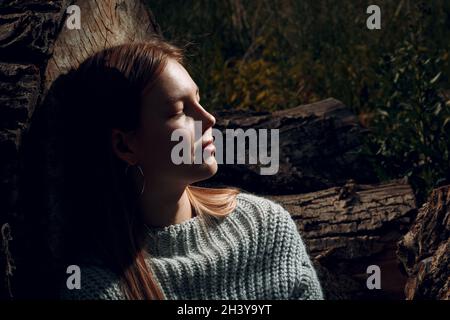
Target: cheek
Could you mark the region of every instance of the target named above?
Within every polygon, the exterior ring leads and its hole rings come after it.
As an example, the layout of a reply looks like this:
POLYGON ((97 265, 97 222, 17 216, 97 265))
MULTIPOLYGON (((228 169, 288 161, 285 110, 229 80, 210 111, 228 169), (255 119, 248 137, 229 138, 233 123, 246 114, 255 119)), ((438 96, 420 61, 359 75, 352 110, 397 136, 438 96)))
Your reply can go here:
POLYGON ((172 150, 182 141, 189 144, 189 148, 191 148, 191 155, 194 147, 194 124, 187 121, 174 121, 158 127, 148 128, 145 130, 141 131, 140 148, 142 151, 142 162, 149 166, 164 167, 175 165, 174 164, 171 158, 172 150))
MULTIPOLYGON (((179 146, 182 143, 186 145, 186 148, 190 149, 192 153, 194 146, 194 126, 189 123, 190 122, 184 121, 180 121, 180 122, 169 125, 167 129, 168 139, 170 148, 169 153, 169 158, 172 151, 175 146, 179 146)), ((172 165, 172 160, 171 163, 172 165)))
POLYGON ((157 128, 149 126, 149 127, 140 130, 138 138, 138 146, 140 162, 146 167, 155 166, 160 160, 160 155, 163 154, 165 148, 167 148, 168 141, 170 141, 170 135, 168 138, 162 128, 157 128))

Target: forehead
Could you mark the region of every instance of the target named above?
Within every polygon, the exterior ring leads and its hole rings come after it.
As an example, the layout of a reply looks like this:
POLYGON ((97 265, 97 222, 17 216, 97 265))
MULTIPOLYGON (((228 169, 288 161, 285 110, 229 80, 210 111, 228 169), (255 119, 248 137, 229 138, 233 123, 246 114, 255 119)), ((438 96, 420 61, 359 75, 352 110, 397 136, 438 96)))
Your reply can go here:
POLYGON ((147 98, 157 99, 163 102, 168 102, 196 92, 197 87, 187 71, 180 63, 173 59, 168 59, 167 63, 150 92, 146 93, 147 98))

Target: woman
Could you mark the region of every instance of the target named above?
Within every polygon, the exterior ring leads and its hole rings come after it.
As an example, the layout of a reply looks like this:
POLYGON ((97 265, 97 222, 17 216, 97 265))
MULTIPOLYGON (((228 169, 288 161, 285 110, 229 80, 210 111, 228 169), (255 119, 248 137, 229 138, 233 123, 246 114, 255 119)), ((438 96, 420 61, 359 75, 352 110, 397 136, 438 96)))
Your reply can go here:
POLYGON ((215 118, 201 106, 198 88, 183 66, 181 50, 159 38, 145 43, 130 43, 103 50, 90 57, 75 70, 64 76, 69 89, 64 91, 64 211, 67 216, 64 243, 64 270, 69 265, 79 265, 81 272, 81 289, 69 289, 66 285, 67 273, 62 280, 62 299, 322 299, 321 288, 301 238, 291 217, 279 204, 234 188, 218 189, 194 187, 192 183, 206 179, 216 174, 217 166, 211 141, 215 118), (181 132, 190 142, 192 153, 198 148, 209 149, 211 159, 200 164, 185 164, 175 165, 171 159, 171 151, 178 142, 170 139, 174 130, 181 132), (196 141, 194 135, 194 121, 202 121, 202 137, 196 141))

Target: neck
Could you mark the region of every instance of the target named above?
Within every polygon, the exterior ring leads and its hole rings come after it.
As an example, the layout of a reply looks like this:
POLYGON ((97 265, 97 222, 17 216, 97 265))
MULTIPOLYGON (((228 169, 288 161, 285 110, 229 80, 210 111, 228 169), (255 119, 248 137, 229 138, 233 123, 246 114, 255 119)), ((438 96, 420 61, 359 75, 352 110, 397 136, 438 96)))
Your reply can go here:
POLYGON ((149 227, 163 227, 175 224, 181 223, 192 218, 193 216, 193 212, 190 201, 188 196, 186 187, 180 188, 179 189, 171 187, 164 188, 160 186, 156 188, 148 188, 140 198, 140 206, 144 221, 149 227))

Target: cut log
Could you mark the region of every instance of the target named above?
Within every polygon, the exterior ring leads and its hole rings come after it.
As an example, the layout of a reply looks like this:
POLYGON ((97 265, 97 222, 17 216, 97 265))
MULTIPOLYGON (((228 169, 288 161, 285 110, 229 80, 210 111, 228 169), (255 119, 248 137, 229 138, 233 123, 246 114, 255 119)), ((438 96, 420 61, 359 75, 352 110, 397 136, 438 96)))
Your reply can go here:
MULTIPOLYGON (((45 187, 51 186, 55 171, 51 162, 44 164, 52 142, 47 140, 47 133, 51 113, 43 107, 48 90, 55 79, 71 67, 75 67, 90 54, 107 47, 130 41, 143 41, 160 32, 151 12, 142 1, 107 0, 103 1, 85 0, 72 1, 66 0, 45 1, 27 0, 21 1, 3 0, 0 6, 0 150, 1 157, 0 186, 0 227, 9 233, 0 239, 2 246, 0 253, 0 299, 10 298, 16 292, 33 296, 33 284, 37 277, 39 266, 32 261, 40 261, 45 269, 45 260, 50 259, 51 253, 42 252, 48 244, 42 237, 46 226, 42 219, 54 209, 53 194, 43 199, 38 199, 43 186, 34 190, 38 207, 23 209, 24 203, 20 201, 23 186, 27 184, 30 189, 39 178, 45 187), (70 30, 65 26, 66 10, 72 4, 79 5, 81 12, 81 29, 70 30), (34 163, 34 170, 28 168, 24 175, 19 174, 27 157, 34 163), (15 273, 11 272, 14 268, 14 260, 17 267, 15 273), (24 147, 27 143, 30 147, 24 152, 24 147), (19 179, 20 176, 25 177, 27 182, 19 179), (15 280, 11 279, 14 274, 15 280)), ((46 282, 36 288, 41 298, 46 296, 46 290, 50 290, 46 282)), ((50 276, 51 270, 42 270, 50 276)))
POLYGON ((142 1, 130 1, 116 0, 100 1, 83 0, 74 2, 80 7, 82 18, 82 25, 80 30, 71 30, 64 27, 58 37, 55 43, 53 54, 48 63, 45 74, 46 88, 61 74, 78 65, 93 53, 102 49, 119 44, 129 42, 141 41, 151 38, 155 33, 159 34, 160 30, 150 10, 149 11, 142 1))
POLYGON ((403 290, 406 278, 402 273, 395 253, 398 240, 407 232, 417 211, 413 189, 403 180, 397 180, 389 182, 371 185, 361 185, 349 180, 343 187, 336 187, 311 193, 291 195, 269 196, 269 198, 279 203, 291 213, 306 244, 311 256, 316 263, 328 299, 336 299, 349 298, 353 299, 368 298, 403 298, 403 290), (366 270, 369 265, 378 265, 381 270, 381 290, 369 290, 366 285, 367 275, 366 270))
POLYGON ((398 245, 398 255, 409 277, 405 289, 406 298, 411 300, 416 299, 423 299, 434 300, 441 299, 450 300, 450 241, 449 237, 450 233, 450 185, 434 189, 427 202, 420 208, 417 218, 409 232, 402 238, 398 245))
MULTIPOLYGON (((213 115, 217 118, 216 128, 222 130, 224 137, 227 129, 279 129, 279 171, 274 175, 260 175, 260 168, 266 166, 235 164, 219 165, 218 173, 213 178, 199 184, 203 186, 214 186, 233 185, 260 194, 289 194, 302 193, 320 190, 343 184, 350 178, 360 183, 376 183, 377 179, 368 159, 360 152, 362 147, 362 138, 368 131, 361 127, 353 113, 339 101, 331 98, 319 102, 271 113, 253 113, 238 111, 217 112, 213 115)), ((268 146, 270 152, 270 133, 268 146)))

